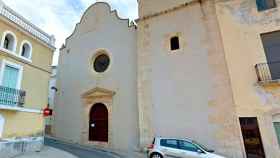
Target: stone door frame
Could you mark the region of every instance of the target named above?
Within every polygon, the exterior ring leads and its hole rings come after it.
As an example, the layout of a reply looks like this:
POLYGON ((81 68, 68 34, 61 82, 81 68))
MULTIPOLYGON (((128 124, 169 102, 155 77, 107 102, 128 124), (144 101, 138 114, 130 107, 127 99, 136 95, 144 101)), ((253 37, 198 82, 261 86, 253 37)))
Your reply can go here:
POLYGON ((82 103, 83 101, 83 106, 82 108, 84 113, 83 116, 84 121, 81 136, 81 140, 82 144, 96 146, 102 148, 108 148, 112 147, 112 136, 113 138, 112 131, 112 107, 113 97, 116 93, 113 91, 97 87, 88 91, 81 95, 82 103), (101 103, 105 105, 108 111, 108 142, 89 141, 89 130, 90 112, 91 108, 97 103, 101 103))

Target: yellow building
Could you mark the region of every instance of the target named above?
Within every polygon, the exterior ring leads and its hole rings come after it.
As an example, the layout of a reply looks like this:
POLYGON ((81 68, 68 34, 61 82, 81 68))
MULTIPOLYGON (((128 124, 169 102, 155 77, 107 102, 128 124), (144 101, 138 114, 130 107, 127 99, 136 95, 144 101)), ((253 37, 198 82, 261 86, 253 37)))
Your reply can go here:
MULTIPOLYGON (((15 142, 29 144, 33 146, 29 148, 27 144, 27 150, 36 150, 41 147, 43 141, 42 137, 44 132, 44 119, 42 113, 42 109, 45 108, 48 103, 48 89, 53 53, 55 50, 55 38, 49 35, 34 25, 0 1, 0 142, 15 142)), ((12 149, 5 149, 6 144, 0 143, 0 157, 2 158, 2 155, 7 156, 9 152, 13 154, 18 153, 12 149)))

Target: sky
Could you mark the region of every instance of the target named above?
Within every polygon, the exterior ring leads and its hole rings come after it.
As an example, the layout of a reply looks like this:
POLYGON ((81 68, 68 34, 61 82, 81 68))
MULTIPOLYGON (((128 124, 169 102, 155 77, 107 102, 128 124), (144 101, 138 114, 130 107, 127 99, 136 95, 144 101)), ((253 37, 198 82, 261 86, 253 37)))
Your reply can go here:
MULTIPOLYGON (((55 35, 56 39, 56 47, 60 48, 63 43, 64 43, 66 38, 73 32, 75 25, 79 22, 81 17, 84 12, 90 5, 100 1, 107 2, 112 6, 112 9, 116 9, 120 17, 124 18, 128 18, 132 20, 138 18, 137 7, 137 0, 3 0, 5 4, 23 16, 31 22, 43 30, 47 33, 51 35, 55 35)), ((54 58, 53 65, 56 65, 58 61, 58 51, 56 51, 54 58)))

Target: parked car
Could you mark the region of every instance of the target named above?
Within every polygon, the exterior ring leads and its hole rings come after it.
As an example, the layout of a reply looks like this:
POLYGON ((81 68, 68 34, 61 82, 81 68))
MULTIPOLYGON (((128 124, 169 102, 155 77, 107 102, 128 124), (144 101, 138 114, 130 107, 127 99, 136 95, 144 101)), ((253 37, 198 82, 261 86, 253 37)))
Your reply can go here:
POLYGON ((148 158, 165 158, 169 157, 184 158, 225 158, 225 157, 215 154, 214 155, 214 150, 210 150, 208 149, 204 146, 192 140, 188 139, 181 139, 165 138, 158 137, 154 138, 153 142, 148 148, 148 158))

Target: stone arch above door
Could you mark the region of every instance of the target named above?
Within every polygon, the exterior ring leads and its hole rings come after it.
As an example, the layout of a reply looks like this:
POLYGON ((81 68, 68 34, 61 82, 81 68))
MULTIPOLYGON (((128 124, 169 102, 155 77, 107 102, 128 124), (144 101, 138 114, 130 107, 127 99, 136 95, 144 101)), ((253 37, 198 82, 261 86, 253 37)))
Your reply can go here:
POLYGON ((5 120, 5 119, 0 113, 0 138, 2 138, 4 130, 5 120))
POLYGON ((113 97, 116 93, 113 91, 102 88, 96 87, 82 94, 81 97, 83 104, 84 113, 83 128, 81 136, 81 141, 83 144, 99 146, 100 147, 104 147, 106 148, 111 147, 112 143, 112 136, 113 138, 112 131, 112 106, 113 97), (108 113, 108 142, 89 141, 89 130, 90 114, 91 110, 95 104, 97 104, 100 103, 107 107, 108 113))

